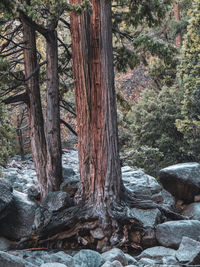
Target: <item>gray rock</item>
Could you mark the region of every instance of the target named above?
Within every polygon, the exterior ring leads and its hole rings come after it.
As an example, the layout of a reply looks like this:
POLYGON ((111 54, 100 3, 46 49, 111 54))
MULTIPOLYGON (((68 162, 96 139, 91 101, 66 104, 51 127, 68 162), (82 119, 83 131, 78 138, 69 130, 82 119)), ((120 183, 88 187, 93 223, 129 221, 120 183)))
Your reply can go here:
POLYGON ((118 261, 116 260, 112 262, 108 261, 107 261, 100 267, 123 267, 123 265, 118 261))
POLYGON ((56 192, 50 192, 42 201, 41 206, 42 208, 47 210, 51 212, 59 211, 65 208, 72 206, 72 201, 66 192, 58 191, 56 192))
POLYGON ((93 230, 90 230, 90 232, 93 237, 93 238, 101 240, 101 239, 105 237, 105 234, 103 232, 101 228, 97 228, 93 230))
POLYGON ((30 263, 34 265, 35 266, 39 266, 45 262, 41 259, 41 258, 33 256, 28 256, 30 257, 26 257, 25 260, 30 263))
POLYGON ((67 265, 55 262, 53 263, 45 263, 39 266, 42 267, 70 267, 68 266, 67 265))
POLYGON ((15 256, 5 252, 0 251, 0 266, 3 267, 33 267, 35 266, 31 264, 22 259, 23 258, 17 257, 15 256))
POLYGON ((183 264, 198 265, 200 265, 200 242, 199 242, 187 237, 183 237, 183 238, 179 247, 179 248, 176 253, 176 256, 179 262, 183 264))
POLYGON ((0 178, 0 219, 1 219, 7 216, 11 211, 11 207, 13 203, 13 199, 12 188, 11 184, 5 179, 4 178, 0 178))
POLYGON ((147 210, 136 208, 132 208, 134 209, 130 209, 130 212, 129 217, 135 218, 141 222, 144 227, 148 227, 153 228, 159 223, 160 223, 161 213, 157 208, 155 209, 145 209, 147 210))
POLYGON ((180 199, 184 200, 188 202, 193 202, 194 198, 194 196, 199 194, 200 192, 200 164, 193 162, 189 162, 191 163, 186 163, 178 164, 171 166, 168 167, 161 170, 159 175, 160 177, 160 181, 165 189, 168 191, 178 199, 180 199))
POLYGON ((43 259, 45 263, 49 263, 56 262, 66 264, 66 265, 71 267, 75 264, 74 263, 73 257, 72 257, 64 252, 63 251, 59 251, 59 252, 51 254, 46 254, 43 258, 43 259))
POLYGON ((27 191, 28 195, 28 197, 32 200, 39 200, 40 198, 40 191, 39 186, 33 185, 29 187, 27 191))
POLYGON ((168 257, 163 257, 162 260, 162 264, 164 265, 171 266, 169 265, 173 266, 177 266, 175 267, 181 266, 177 260, 175 256, 166 256, 168 257))
POLYGON ((3 237, 0 237, 0 251, 4 250, 8 250, 10 248, 11 242, 11 241, 3 237))
POLYGON ((176 252, 176 250, 169 248, 168 248, 161 246, 157 246, 155 247, 149 248, 145 250, 138 256, 137 255, 137 259, 146 258, 155 259, 153 260, 157 259, 161 259, 166 256, 175 256, 176 252))
POLYGON ((153 199, 155 195, 157 195, 162 189, 161 187, 154 177, 152 177, 146 174, 141 170, 135 170, 127 166, 123 167, 122 168, 122 177, 125 187, 135 194, 135 196, 142 199, 153 199))
POLYGON ((74 255, 73 260, 74 258, 74 266, 77 267, 98 267, 102 265, 102 263, 103 263, 101 254, 92 250, 89 250, 85 249, 87 250, 82 250, 78 252, 78 253, 74 255))
POLYGON ((137 260, 133 257, 130 255, 125 253, 126 261, 127 259, 127 264, 132 265, 137 265, 137 260))
POLYGON ((105 251, 102 255, 102 259, 103 257, 104 261, 108 261, 113 262, 115 260, 119 261, 122 265, 127 265, 127 263, 128 263, 125 255, 123 251, 117 248, 114 248, 110 250, 106 252, 105 251))
POLYGON ((184 208, 182 213, 184 216, 188 216, 191 219, 196 220, 200 220, 200 202, 195 202, 197 203, 192 203, 188 205, 184 208))
POLYGON ((174 208, 175 206, 175 200, 171 193, 170 194, 167 190, 163 189, 161 192, 163 200, 162 203, 164 204, 169 208, 174 208))
POLYGON ((156 265, 163 262, 161 260, 160 262, 157 260, 155 260, 147 258, 143 258, 138 261, 138 266, 141 266, 139 267, 144 266, 150 266, 148 267, 158 266, 156 265))
POLYGON ((15 191, 13 193, 14 199, 14 203, 11 211, 8 216, 1 221, 0 234, 3 236, 8 238, 12 240, 17 240, 30 234, 32 230, 32 225, 34 220, 35 212, 37 205, 35 202, 29 200, 26 194, 15 191))
POLYGON ((60 186, 60 190, 66 192, 70 197, 74 197, 74 196, 78 189, 79 185, 80 179, 79 175, 77 175, 73 177, 69 177, 62 182, 60 186))
POLYGON ((67 178, 74 176, 75 174, 74 170, 72 168, 64 167, 62 169, 63 178, 65 179, 69 179, 67 178))
POLYGON ((156 237, 158 241, 162 246, 174 248, 178 248, 180 244, 182 239, 184 236, 189 237, 196 240, 198 239, 198 234, 196 234, 200 232, 200 221, 196 220, 183 220, 179 221, 171 221, 167 222, 157 225, 156 230, 156 237))

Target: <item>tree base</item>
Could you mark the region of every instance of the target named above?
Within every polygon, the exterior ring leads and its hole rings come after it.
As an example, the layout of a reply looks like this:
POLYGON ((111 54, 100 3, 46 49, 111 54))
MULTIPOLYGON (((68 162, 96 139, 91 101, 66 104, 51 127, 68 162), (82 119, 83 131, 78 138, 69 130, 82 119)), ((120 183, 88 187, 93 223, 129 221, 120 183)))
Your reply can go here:
POLYGON ((154 208, 158 208, 161 212, 165 220, 179 220, 188 219, 188 218, 174 212, 163 206, 153 202, 154 201, 145 201, 134 198, 130 192, 122 192, 120 203, 112 203, 107 207, 102 202, 99 206, 89 205, 86 203, 80 203, 77 205, 56 213, 52 215, 51 220, 46 224, 44 224, 35 230, 32 235, 22 240, 18 244, 18 248, 39 247, 45 247, 51 249, 73 249, 73 250, 86 248, 89 249, 93 249, 101 252, 116 247, 123 249, 125 251, 142 249, 140 245, 141 237, 144 233, 145 229, 139 220, 130 216, 130 208, 150 209, 154 208))

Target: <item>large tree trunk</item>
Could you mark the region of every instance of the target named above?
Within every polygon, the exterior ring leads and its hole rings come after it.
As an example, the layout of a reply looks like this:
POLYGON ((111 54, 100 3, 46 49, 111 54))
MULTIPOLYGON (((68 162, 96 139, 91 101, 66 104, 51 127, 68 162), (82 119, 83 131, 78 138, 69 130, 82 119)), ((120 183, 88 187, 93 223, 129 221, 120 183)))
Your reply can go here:
POLYGON ((48 176, 47 188, 48 192, 55 191, 59 190, 60 183, 62 182, 62 154, 61 147, 60 124, 60 119, 59 96, 58 69, 58 56, 57 37, 56 32, 53 25, 53 29, 49 31, 48 38, 46 40, 47 69, 47 104, 46 127, 47 153, 47 178, 48 176))
MULTIPOLYGON (((91 0, 93 10, 93 14, 85 13, 81 14, 71 13, 71 20, 72 47, 73 55, 73 68, 75 84, 75 95, 77 119, 78 140, 79 160, 80 174, 82 185, 82 198, 88 203, 97 205, 95 207, 108 205, 114 201, 118 202, 121 183, 121 173, 118 149, 117 117, 116 110, 116 104, 114 84, 113 54, 112 47, 112 32, 111 5, 110 1, 102 0, 91 0)), ((72 4, 77 2, 77 0, 71 0, 72 4)))
MULTIPOLYGON (((29 79, 28 79, 26 83, 27 87, 27 92, 29 96, 29 106, 28 104, 30 127, 30 136, 32 152, 35 168, 40 186, 41 198, 45 196, 47 192, 47 187, 46 164, 47 160, 46 145, 44 129, 44 123, 41 104, 41 100, 39 84, 39 70, 29 79)), ((35 30, 30 27, 22 17, 23 31, 23 39, 25 44, 24 55, 25 74, 25 78, 29 77, 36 69, 38 66, 36 48, 35 30)))
MULTIPOLYGON (((177 22, 180 21, 180 11, 179 4, 175 2, 173 4, 174 17, 177 22)), ((181 33, 178 33, 176 37, 176 46, 179 47, 180 47, 182 42, 182 38, 181 33)))

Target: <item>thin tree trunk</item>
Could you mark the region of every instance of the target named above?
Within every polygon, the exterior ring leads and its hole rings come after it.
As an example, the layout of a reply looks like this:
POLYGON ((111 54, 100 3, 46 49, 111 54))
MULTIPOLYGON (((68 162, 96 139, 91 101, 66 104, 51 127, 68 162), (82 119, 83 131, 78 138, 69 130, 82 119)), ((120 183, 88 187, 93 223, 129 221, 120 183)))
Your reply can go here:
POLYGON ((61 147, 60 124, 60 118, 59 95, 58 70, 58 57, 57 36, 55 30, 50 30, 48 36, 50 37, 46 39, 47 70, 47 110, 46 129, 47 151, 47 173, 48 179, 47 188, 48 192, 55 191, 59 190, 59 187, 62 181, 62 152, 61 147))
MULTIPOLYGON (((174 17, 176 21, 180 21, 180 11, 179 4, 174 2, 173 5, 174 17)), ((179 47, 181 46, 182 40, 181 33, 178 33, 176 37, 176 46, 179 47)))
MULTIPOLYGON (((32 152, 35 168, 40 186, 41 196, 42 198, 46 195, 47 191, 47 187, 46 164, 47 160, 46 145, 44 130, 44 124, 41 104, 41 100, 39 84, 39 70, 26 82, 27 88, 27 92, 29 96, 29 103, 28 108, 29 114, 30 132, 30 136, 32 152)), ((23 18, 21 18, 23 26, 23 37, 25 45, 24 54, 25 74, 25 78, 29 77, 29 75, 33 73, 37 66, 36 41, 35 34, 35 30, 30 27, 23 18)))
MULTIPOLYGON (((121 173, 118 149, 117 117, 116 110, 116 104, 114 84, 113 54, 112 47, 112 34, 111 5, 110 1, 102 0, 98 1, 92 0, 93 10, 93 14, 85 13, 81 14, 71 13, 71 20, 72 47, 73 55, 73 68, 75 84, 75 94, 77 121, 78 138, 79 160, 80 173, 82 185, 82 198, 89 203, 101 206, 102 203, 107 205, 114 201, 118 201, 121 184, 121 173)), ((71 3, 76 3, 76 0, 71 0, 71 3)))

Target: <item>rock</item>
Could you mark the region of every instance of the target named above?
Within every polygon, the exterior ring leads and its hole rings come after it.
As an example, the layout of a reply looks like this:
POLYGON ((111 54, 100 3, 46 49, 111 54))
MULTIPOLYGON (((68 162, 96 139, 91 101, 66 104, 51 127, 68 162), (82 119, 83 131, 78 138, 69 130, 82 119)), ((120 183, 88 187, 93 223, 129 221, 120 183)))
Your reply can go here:
POLYGON ((125 253, 126 261, 127 259, 127 264, 132 265, 136 265, 137 264, 137 260, 133 257, 130 255, 125 253))
POLYGON ((175 206, 175 201, 174 197, 166 190, 164 188, 161 192, 163 200, 162 203, 164 204, 169 208, 174 208, 175 206))
POLYGON ((0 178, 0 220, 8 215, 11 211, 11 207, 13 203, 14 198, 13 200, 12 188, 11 184, 5 179, 4 178, 0 178))
POLYGON ((178 248, 180 244, 182 239, 185 236, 197 240, 198 238, 197 232, 198 234, 200 230, 200 222, 197 220, 182 220, 180 221, 170 221, 157 225, 156 230, 156 237, 158 241, 162 246, 174 248, 178 248))
POLYGON ((187 216, 191 219, 196 220, 200 220, 200 203, 198 202, 194 203, 188 205, 184 208, 182 214, 185 216, 187 216))
POLYGON ((66 265, 71 267, 75 264, 74 263, 73 257, 72 257, 64 252, 63 251, 59 251, 59 252, 51 254, 46 254, 43 258, 43 259, 45 263, 49 263, 56 262, 66 264, 66 265))
POLYGON ((45 263, 39 266, 42 267, 70 267, 68 266, 67 265, 55 262, 53 263, 45 263))
POLYGON ((31 201, 28 199, 26 194, 15 191, 13 193, 14 200, 13 204, 12 209, 8 216, 1 221, 0 226, 0 235, 1 235, 12 240, 17 240, 30 234, 32 230, 32 225, 34 220, 35 212, 37 205, 35 202, 31 201))
POLYGON ((42 208, 51 212, 54 212, 59 211, 65 208, 72 206, 72 201, 71 199, 66 192, 58 191, 54 192, 52 192, 48 193, 48 194, 42 201, 41 206, 42 208))
POLYGON ((157 246, 155 247, 149 248, 145 250, 138 256, 137 255, 137 259, 145 258, 154 259, 154 260, 157 259, 162 259, 163 257, 170 256, 175 256, 176 252, 176 250, 169 248, 168 248, 161 246, 157 246))
POLYGON ((79 175, 77 175, 73 177, 69 177, 62 182, 60 186, 60 190, 66 192, 70 197, 74 197, 74 196, 78 189, 79 185, 80 179, 79 175))
POLYGON ((101 239, 105 237, 105 235, 102 230, 101 228, 97 228, 93 230, 90 230, 90 232, 93 238, 101 240, 101 239))
POLYGON ((0 266, 3 267, 33 267, 35 266, 31 264, 19 257, 17 257, 8 253, 0 251, 0 266))
POLYGON ((0 251, 7 250, 9 249, 11 245, 11 241, 3 237, 0 237, 0 251))
POLYGON ((152 259, 147 258, 143 258, 138 261, 138 266, 143 267, 141 266, 145 266, 148 267, 146 266, 150 267, 159 266, 157 264, 161 263, 161 260, 160 263, 157 259, 157 261, 152 259))
POLYGON ((27 191, 28 195, 28 197, 32 200, 39 200, 40 198, 40 191, 39 186, 33 185, 29 187, 27 191))
POLYGON ((194 162, 190 162, 188 163, 183 163, 170 166, 161 170, 159 175, 160 177, 160 181, 165 189, 178 199, 181 199, 187 202, 193 202, 194 198, 194 196, 200 194, 200 164, 194 162))
POLYGON ((71 168, 63 167, 62 170, 62 174, 64 179, 68 179, 70 177, 74 176, 75 174, 74 170, 71 168))
POLYGON ((117 248, 114 248, 106 252, 102 253, 102 259, 103 257, 104 261, 108 261, 113 262, 115 260, 119 261, 122 265, 127 265, 127 260, 125 255, 123 251, 117 248))
POLYGON ((123 267, 123 265, 118 261, 116 260, 112 262, 108 261, 107 261, 100 267, 123 267))
MULTIPOLYGON (((146 174, 141 170, 136 170, 131 168, 127 166, 123 167, 122 168, 122 176, 123 182, 126 188, 132 192, 133 192, 136 197, 143 199, 154 199, 155 195, 157 195, 162 189, 161 187, 154 177, 150 176, 146 174)), ((159 198, 159 203, 161 199, 159 198)))
POLYGON ((176 253, 176 256, 180 263, 184 264, 193 265, 200 265, 200 242, 199 242, 187 237, 183 237, 183 238, 179 247, 179 248, 176 253))
POLYGON ((146 209, 132 208, 134 209, 130 209, 129 216, 131 218, 135 218, 141 222, 144 227, 154 228, 159 222, 160 224, 161 213, 157 208, 155 209, 146 209))
POLYGON ((85 249, 87 250, 82 250, 78 252, 78 253, 74 255, 73 260, 74 258, 74 266, 77 267, 98 267, 102 265, 102 263, 103 263, 101 254, 92 250, 89 250, 85 249))

